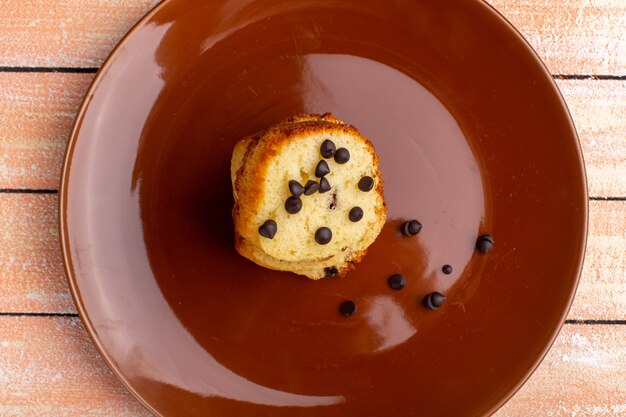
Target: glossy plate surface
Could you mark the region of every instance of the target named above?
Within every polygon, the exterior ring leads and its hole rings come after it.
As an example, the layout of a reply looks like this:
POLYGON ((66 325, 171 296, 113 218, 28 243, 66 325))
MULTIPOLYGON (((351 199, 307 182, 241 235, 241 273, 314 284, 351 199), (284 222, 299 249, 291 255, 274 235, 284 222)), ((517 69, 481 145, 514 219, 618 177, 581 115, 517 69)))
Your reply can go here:
POLYGON ((575 291, 584 252, 587 221, 587 199, 583 163, 574 127, 554 82, 534 53, 514 29, 486 4, 473 0, 364 1, 170 0, 159 5, 129 33, 102 68, 84 102, 69 143, 61 190, 61 231, 67 271, 78 309, 99 350, 128 388, 153 411, 164 416, 420 416, 482 415, 494 411, 520 386, 544 356, 562 324, 575 291), (229 162, 234 141, 300 112, 330 112, 363 131, 373 142, 380 157, 389 214, 388 223, 362 263, 346 277, 315 282, 290 274, 263 269, 237 255, 233 248, 229 162), (401 222, 416 217, 424 226, 418 237, 404 238, 397 232, 401 222), (425 310, 420 299, 435 289, 448 297, 438 311, 425 310), (496 240, 494 251, 485 255, 474 251, 476 237, 491 232, 496 240), (409 283, 403 291, 391 291, 386 280, 393 273, 404 273, 409 283), (348 319, 338 314, 338 305, 347 298, 356 301, 359 312, 348 319), (440 272, 445 263, 454 267, 450 276, 440 272))

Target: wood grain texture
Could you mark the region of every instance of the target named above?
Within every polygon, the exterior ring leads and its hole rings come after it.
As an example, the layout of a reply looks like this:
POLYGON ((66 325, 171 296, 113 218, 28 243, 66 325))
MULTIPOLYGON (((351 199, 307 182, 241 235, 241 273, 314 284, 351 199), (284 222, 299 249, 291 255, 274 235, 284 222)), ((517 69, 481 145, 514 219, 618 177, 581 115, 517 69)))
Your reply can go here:
MULTIPOLYGON (((57 221, 57 195, 0 194, 0 312, 33 312, 74 313, 75 308, 69 295, 60 252, 57 221)), ((626 319, 626 220, 626 201, 592 201, 590 205, 590 226, 588 248, 584 270, 569 319, 626 319)))
POLYGON ((0 73, 0 188, 59 188, 60 174, 67 141, 73 122, 87 88, 94 74, 9 73, 0 73))
POLYGON ((565 325, 555 343, 538 369, 520 390, 496 415, 500 417, 537 416, 611 416, 626 415, 626 390, 624 366, 626 365, 626 326, 605 326, 565 325))
MULTIPOLYGON (((100 66, 107 54, 134 23, 155 4, 156 0, 63 0, 46 3, 45 8, 37 0, 0 0, 0 61, 0 66, 46 66, 95 67, 100 66)), ((617 74, 626 75, 626 3, 622 0, 491 0, 490 3, 505 15, 529 41, 553 73, 617 74)))
MULTIPOLYGON (((561 80, 557 83, 569 108, 578 132, 584 157, 588 179, 589 195, 594 196, 626 196, 626 80, 622 81, 561 80)), ((626 35, 626 25, 623 31, 626 35)))
POLYGON ((570 319, 626 319, 626 263, 626 201, 590 201, 589 228, 587 250, 583 270, 575 298, 568 317, 570 319))
MULTIPOLYGON (((0 416, 150 416, 112 374, 98 354, 77 317, 13 317, 0 315, 0 416)), ((35 0, 0 0, 0 67, 98 67, 122 36, 158 0, 61 0, 45 3, 35 0)), ((497 416, 601 416, 626 415, 626 325, 566 325, 539 369, 497 416)), ((64 150, 73 119, 93 74, 13 73, 0 71, 0 188, 57 188, 64 150)), ((488 0, 520 30, 554 74, 601 74, 626 76, 626 0, 488 0)), ((26 312, 75 313, 63 271, 58 238, 57 195, 0 194, 0 312, 26 312)), ((591 196, 626 196, 626 79, 609 81, 587 80, 562 80, 558 82, 576 123, 584 152, 591 196)), ((626 320, 626 201, 593 201, 590 205, 590 233, 585 267, 569 319, 626 320)))
MULTIPOLYGON (((74 118, 89 84, 93 78, 93 74, 15 73, 0 73, 0 166, 0 188, 58 188, 58 184, 64 151, 74 118)), ((567 102, 578 130, 586 162, 590 192, 591 196, 626 196, 626 81, 570 80, 559 80, 558 84, 567 102)))
POLYGON ((74 313, 75 309, 65 277, 59 239, 57 208, 57 195, 0 194, 0 312, 35 312, 74 313))
MULTIPOLYGON (((72 416, 150 416, 115 378, 96 352, 79 320, 74 318, 24 317, 0 317, 0 415, 30 417, 67 415, 72 416)), ((602 326, 566 325, 541 366, 514 398, 499 412, 497 416, 527 416, 616 415, 626 412, 626 387, 623 383, 623 366, 626 361, 626 326, 602 326)))
POLYGON ((132 26, 159 1, 153 0, 59 0, 43 3, 37 0, 0 0, 0 62, 0 66, 53 67, 98 67, 121 38, 132 26))
POLYGON ((487 0, 515 26, 537 52, 552 73, 559 74, 601 74, 626 75, 626 3, 622 0, 487 0))
POLYGON ((78 318, 22 317, 0 317, 0 416, 10 417, 105 416, 135 417, 151 415, 126 390, 112 373, 97 352, 78 318))

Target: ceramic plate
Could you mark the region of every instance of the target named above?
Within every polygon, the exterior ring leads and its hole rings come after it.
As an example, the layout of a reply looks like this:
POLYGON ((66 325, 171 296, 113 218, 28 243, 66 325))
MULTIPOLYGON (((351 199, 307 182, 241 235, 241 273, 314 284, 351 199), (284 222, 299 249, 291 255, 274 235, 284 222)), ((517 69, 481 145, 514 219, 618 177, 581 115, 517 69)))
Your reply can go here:
POLYGON ((551 76, 522 37, 487 4, 476 0, 357 1, 335 0, 168 0, 154 8, 124 39, 102 67, 84 101, 69 142, 60 196, 62 242, 69 281, 80 315, 102 355, 129 390, 155 414, 165 416, 478 416, 493 412, 515 392, 543 358, 560 329, 574 294, 584 254, 587 218, 587 199, 583 162, 574 126, 551 76), (229 173, 231 149, 238 139, 300 112, 331 113, 360 129, 373 143, 380 157, 390 218, 362 263, 345 278, 314 281, 288 273, 266 270, 240 257, 233 249, 232 200, 229 173), (432 290, 446 294, 446 304, 436 311, 425 310, 420 301, 432 290), (415 238, 402 238, 398 228, 406 219, 419 219, 424 229, 415 238), (475 250, 476 238, 485 232, 495 236, 494 251, 484 255, 475 250), (358 303, 358 313, 348 319, 338 314, 338 305, 347 298, 358 303), (386 280, 393 273, 405 274, 408 284, 402 291, 391 291, 386 280), (452 265, 452 274, 442 274, 442 265, 452 265))

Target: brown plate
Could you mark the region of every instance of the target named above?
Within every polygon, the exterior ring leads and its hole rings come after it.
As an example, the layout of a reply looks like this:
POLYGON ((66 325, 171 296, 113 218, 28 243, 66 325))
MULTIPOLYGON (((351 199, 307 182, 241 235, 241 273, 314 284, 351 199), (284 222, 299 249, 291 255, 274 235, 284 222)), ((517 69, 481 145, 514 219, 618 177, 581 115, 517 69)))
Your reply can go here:
POLYGON ((522 37, 485 2, 473 0, 366 1, 324 0, 169 0, 159 5, 130 32, 103 66, 85 99, 68 146, 60 198, 62 240, 68 277, 78 309, 98 349, 126 386, 152 411, 163 416, 471 416, 491 413, 517 390, 544 356, 562 324, 574 294, 583 259, 587 220, 587 200, 583 162, 575 130, 565 105, 549 73, 522 37), (329 111, 354 125, 373 141, 380 157, 390 221, 361 264, 345 278, 315 282, 290 274, 263 269, 237 255, 233 248, 229 162, 234 141, 297 113, 329 111), (424 224, 423 232, 413 238, 402 238, 397 230, 402 221, 415 217, 424 224), (432 312, 420 305, 423 297, 434 289, 447 295, 445 306, 432 312), (478 234, 493 233, 496 242, 493 252, 481 255, 473 248, 478 234), (409 283, 403 291, 391 291, 386 280, 392 273, 404 273, 409 283), (358 303, 358 313, 347 319, 338 313, 338 305, 348 298, 358 303), (440 271, 446 263, 454 268, 449 276, 440 271))

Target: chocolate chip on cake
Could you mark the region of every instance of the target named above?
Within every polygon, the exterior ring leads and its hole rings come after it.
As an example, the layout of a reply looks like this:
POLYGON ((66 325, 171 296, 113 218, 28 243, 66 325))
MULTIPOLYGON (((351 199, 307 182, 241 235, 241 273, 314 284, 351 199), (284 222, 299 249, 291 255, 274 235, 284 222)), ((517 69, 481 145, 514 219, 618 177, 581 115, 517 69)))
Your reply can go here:
POLYGON ((328 277, 333 277, 337 275, 338 273, 338 269, 335 267, 328 267, 324 269, 325 276, 328 277))
POLYGON ((334 210, 337 206, 337 194, 336 192, 337 191, 333 192, 331 196, 331 200, 329 205, 329 209, 334 210))
POLYGON ((288 184, 291 195, 295 197, 299 197, 304 193, 305 189, 298 181, 294 180, 290 180, 288 184))
POLYGON ((270 219, 270 220, 265 221, 258 229, 259 234, 264 237, 269 239, 273 239, 277 231, 277 225, 275 221, 270 219))
POLYGON ((353 207, 349 212, 349 220, 352 222, 356 222, 360 221, 363 217, 363 210, 359 207, 353 207))
POLYGON ((404 276, 400 274, 395 274, 391 276, 390 276, 388 280, 388 283, 391 288, 398 291, 403 289, 404 288, 406 284, 406 280, 404 276))
POLYGON ((318 162, 318 163, 315 170, 315 176, 319 178, 324 176, 330 173, 330 169, 326 161, 322 160, 318 162))
POLYGON ((291 196, 289 197, 288 197, 285 203, 285 209, 288 213, 293 214, 297 214, 302 208, 302 201, 299 197, 295 197, 291 196))
POLYGON ((487 253, 491 251, 493 249, 494 241, 492 235, 488 234, 484 235, 481 235, 478 239, 476 245, 477 250, 482 253, 487 253))
POLYGON ((334 155, 335 162, 339 164, 343 164, 347 163, 350 159, 350 155, 349 151, 345 148, 340 148, 338 149, 337 149, 334 155))
POLYGON ((322 177, 319 182, 319 193, 323 193, 327 192, 331 190, 331 186, 328 180, 324 177, 322 177))
POLYGON ((368 176, 364 176, 359 180, 358 185, 359 190, 363 191, 364 192, 368 192, 372 189, 374 185, 374 181, 372 177, 368 176))
POLYGON ((322 245, 328 244, 331 241, 332 237, 332 232, 329 228, 325 227, 319 227, 315 233, 315 238, 316 242, 322 245))
POLYGON ((305 184, 304 191, 304 195, 309 196, 313 194, 318 191, 319 187, 319 185, 316 181, 310 180, 305 184))
POLYGON ((446 297, 442 294, 438 292, 432 292, 425 297, 423 301, 424 306, 429 309, 434 310, 440 307, 445 303, 446 297))
POLYGON ((327 159, 332 157, 335 153, 336 148, 334 142, 328 139, 327 139, 321 144, 320 149, 320 153, 322 157, 327 159))
POLYGON ((343 316, 348 317, 352 316, 357 310, 356 302, 349 300, 342 303, 339 308, 339 311, 343 316))
POLYGON ((415 220, 411 220, 406 222, 402 225, 401 230, 402 234, 406 236, 411 236, 416 235, 420 232, 422 228, 422 224, 419 221, 415 220))
POLYGON ((453 269, 451 265, 450 265, 447 264, 442 267, 442 272, 447 275, 451 274, 453 271, 453 269))

